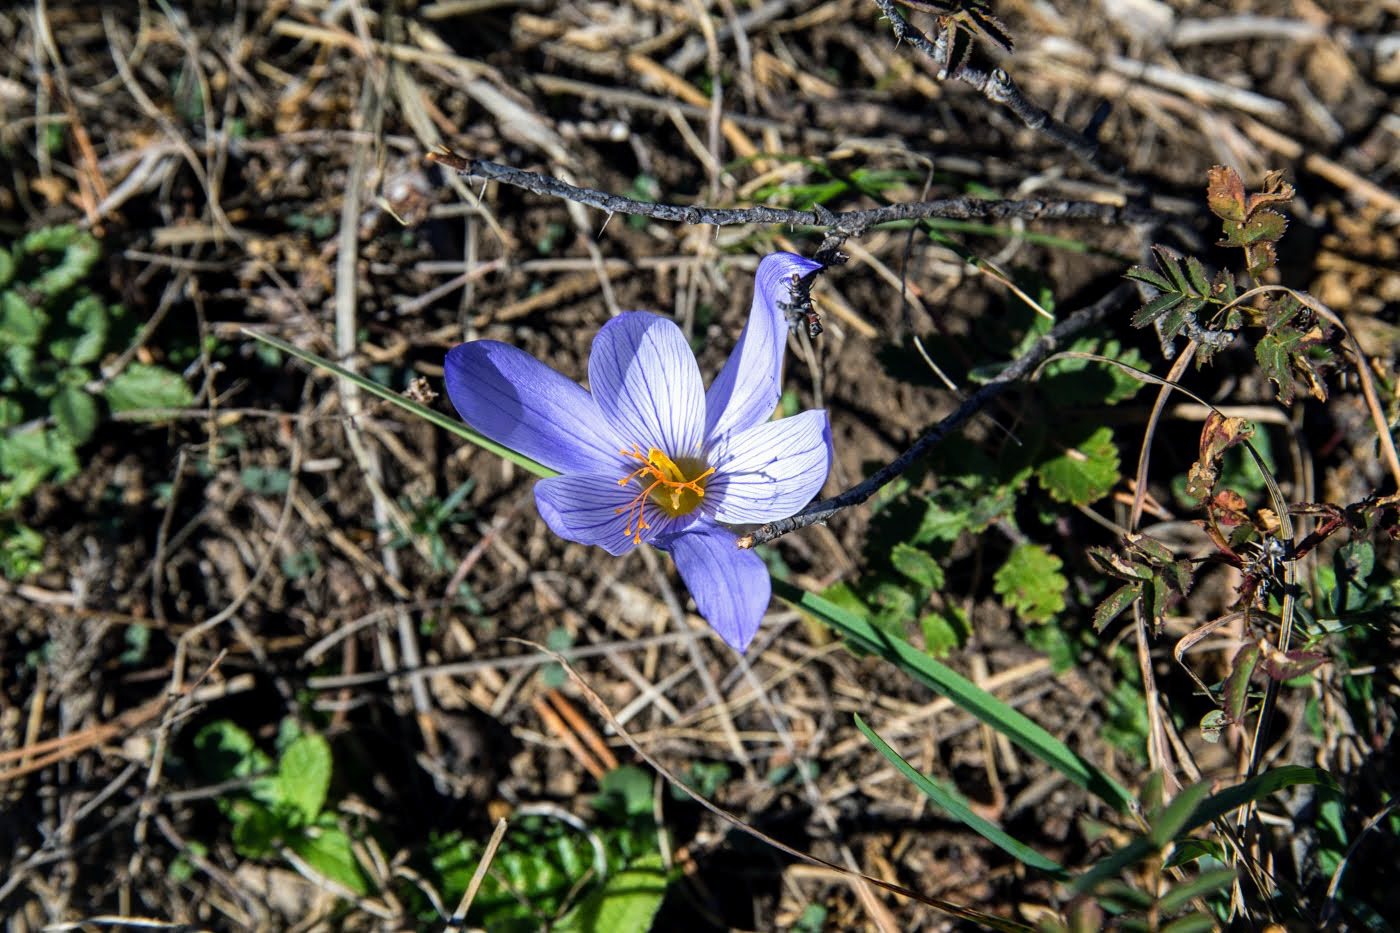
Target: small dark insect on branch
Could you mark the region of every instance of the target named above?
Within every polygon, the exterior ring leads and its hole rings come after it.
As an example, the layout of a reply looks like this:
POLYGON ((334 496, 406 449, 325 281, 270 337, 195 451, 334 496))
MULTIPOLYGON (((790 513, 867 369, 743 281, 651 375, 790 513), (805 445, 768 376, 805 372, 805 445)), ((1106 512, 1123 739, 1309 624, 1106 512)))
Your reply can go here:
POLYGON ((428 153, 427 158, 463 175, 497 181, 543 195, 569 200, 612 213, 638 215, 666 221, 720 226, 742 224, 792 225, 825 228, 828 236, 814 257, 825 263, 845 239, 859 236, 871 228, 889 222, 935 218, 1001 220, 1005 219, 1088 220, 1111 225, 1159 225, 1172 219, 1168 215, 1133 204, 1117 205, 1086 201, 1032 200, 993 200, 968 197, 956 197, 892 205, 863 210, 833 212, 818 204, 811 211, 768 207, 722 208, 677 205, 643 201, 568 184, 552 177, 488 161, 467 158, 450 151, 428 153))
MULTIPOLYGON (((897 41, 907 41, 938 65, 940 79, 952 77, 974 88, 990 101, 1005 106, 1029 128, 1046 136, 1069 151, 1086 164, 1111 177, 1125 181, 1121 168, 1110 163, 1101 151, 1097 141, 1058 121, 1045 110, 1025 97, 1009 74, 1001 68, 986 71, 970 65, 966 47, 960 55, 956 42, 957 20, 950 20, 951 29, 946 25, 935 42, 901 16, 894 0, 873 0, 889 21, 897 41)), ((996 35, 1001 24, 985 12, 985 2, 934 1, 925 3, 913 2, 905 5, 935 13, 941 20, 959 15, 970 19, 978 31, 1009 50, 1009 36, 1004 44, 996 35)))
POLYGON ((974 37, 979 35, 996 44, 1008 53, 1013 52, 1014 42, 1005 27, 990 10, 985 0, 900 0, 909 8, 935 14, 938 18, 940 33, 940 43, 946 43, 947 54, 939 75, 941 80, 962 70, 971 51, 974 37), (968 36, 959 53, 959 33, 964 33, 968 36))
POLYGON ((880 489, 903 473, 994 399, 1013 386, 1030 373, 1046 358, 1063 347, 1072 337, 1103 320, 1111 313, 1128 303, 1134 294, 1133 286, 1125 284, 1119 286, 1097 302, 1070 315, 1037 341, 1028 351, 1009 365, 994 379, 967 397, 957 409, 936 424, 894 460, 862 482, 831 498, 812 503, 794 516, 764 525, 739 539, 739 548, 751 548, 808 525, 826 522, 838 512, 866 501, 880 489))

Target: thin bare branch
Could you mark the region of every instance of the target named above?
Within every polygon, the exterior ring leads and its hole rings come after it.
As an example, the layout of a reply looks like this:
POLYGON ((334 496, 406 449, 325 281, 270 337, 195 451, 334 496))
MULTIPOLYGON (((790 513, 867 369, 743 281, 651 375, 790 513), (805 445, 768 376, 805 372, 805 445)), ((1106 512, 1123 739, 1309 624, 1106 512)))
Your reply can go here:
POLYGON ((838 512, 866 501, 880 489, 905 472, 975 414, 1034 370, 1045 359, 1062 348, 1071 338, 1100 321, 1127 301, 1133 293, 1132 285, 1119 286, 1095 303, 1072 314, 1056 326, 991 381, 967 397, 958 408, 941 420, 894 460, 862 482, 834 497, 815 502, 791 517, 764 525, 739 539, 739 548, 751 548, 808 525, 826 522, 838 512))

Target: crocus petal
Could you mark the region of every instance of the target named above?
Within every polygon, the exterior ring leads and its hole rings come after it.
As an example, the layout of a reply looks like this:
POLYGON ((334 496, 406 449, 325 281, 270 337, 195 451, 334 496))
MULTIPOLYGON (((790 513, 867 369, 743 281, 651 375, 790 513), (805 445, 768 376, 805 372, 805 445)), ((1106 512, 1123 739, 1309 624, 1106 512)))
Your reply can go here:
POLYGON ((542 518, 555 534, 570 541, 602 547, 614 556, 625 553, 635 546, 634 538, 627 531, 629 519, 628 507, 637 492, 636 488, 618 486, 618 476, 585 473, 564 475, 540 480, 535 487, 536 504, 542 518))
POLYGON ((478 432, 550 468, 563 472, 610 472, 618 469, 624 460, 618 455, 623 443, 590 395, 580 386, 519 349, 497 341, 481 340, 452 347, 445 360, 445 379, 448 395, 464 421, 478 432))
POLYGON ((694 598, 699 611, 725 642, 740 652, 745 651, 756 633, 771 596, 771 580, 762 559, 751 550, 738 550, 733 532, 704 522, 686 533, 658 539, 656 543, 671 553, 682 579, 694 598))
POLYGON ((703 387, 697 363, 682 331, 672 320, 647 312, 626 312, 608 321, 595 337, 589 359, 589 379, 593 397, 629 450, 634 443, 644 451, 655 446, 672 458, 698 456, 703 439, 705 413, 703 387))
POLYGON ((829 423, 825 411, 811 410, 794 416, 763 424, 723 439, 708 452, 707 459, 716 471, 706 486, 703 506, 707 514, 719 521, 729 523, 769 522, 792 515, 816 495, 828 475, 832 453, 829 423))
MULTIPOLYGON (((641 488, 635 481, 621 487, 618 483, 621 476, 614 474, 570 474, 540 480, 535 487, 536 504, 541 517, 555 534, 567 540, 603 548, 616 557, 634 548, 637 541, 628 529, 637 516, 632 504, 641 488)), ((646 542, 658 537, 682 532, 703 518, 700 512, 676 517, 669 516, 649 501, 645 501, 643 517, 649 526, 641 530, 641 541, 646 542)))
POLYGON ((818 263, 790 253, 776 253, 766 257, 759 265, 755 279, 755 291, 749 319, 732 354, 706 394, 706 437, 714 437, 746 429, 767 421, 773 413, 780 395, 780 379, 788 326, 787 315, 782 307, 791 301, 791 284, 794 276, 801 277, 822 266, 818 263))

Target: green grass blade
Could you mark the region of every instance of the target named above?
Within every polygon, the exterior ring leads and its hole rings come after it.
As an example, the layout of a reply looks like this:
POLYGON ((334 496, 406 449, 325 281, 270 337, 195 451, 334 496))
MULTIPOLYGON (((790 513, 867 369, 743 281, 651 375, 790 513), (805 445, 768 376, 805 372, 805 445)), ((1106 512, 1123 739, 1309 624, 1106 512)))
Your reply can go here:
MULTIPOLYGON (((1336 789, 1336 784, 1328 772, 1321 769, 1293 765, 1277 768, 1203 799, 1192 808, 1189 815, 1179 823, 1178 835, 1220 818, 1247 804, 1255 802, 1284 788, 1298 784, 1311 784, 1336 789)), ((1136 839, 1102 859, 1091 869, 1076 880, 1070 888, 1074 894, 1084 893, 1162 848, 1168 842, 1153 833, 1136 839)))
POLYGON ((459 420, 436 411, 405 397, 391 389, 311 352, 298 347, 282 339, 244 327, 243 332, 256 339, 352 383, 364 390, 511 462, 544 479, 560 474, 473 431, 459 420))
POLYGON ((811 614, 841 633, 859 647, 885 659, 1002 734, 1079 785, 1120 811, 1126 811, 1132 801, 1131 795, 1102 770, 1073 752, 1068 746, 1021 713, 907 642, 875 627, 866 620, 818 596, 781 581, 773 580, 774 594, 811 614))
POLYGON ((1046 872, 1060 880, 1067 876, 1059 864, 1035 851, 1008 834, 999 827, 973 812, 965 799, 952 787, 946 783, 925 775, 911 765, 869 727, 857 713, 854 717, 857 727, 884 757, 942 809, 1026 865, 1046 872))

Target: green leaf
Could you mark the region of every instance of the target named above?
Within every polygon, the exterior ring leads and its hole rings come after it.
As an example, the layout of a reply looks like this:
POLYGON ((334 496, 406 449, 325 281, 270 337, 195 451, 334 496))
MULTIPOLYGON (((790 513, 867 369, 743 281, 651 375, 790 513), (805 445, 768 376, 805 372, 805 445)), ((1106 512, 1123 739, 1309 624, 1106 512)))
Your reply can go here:
POLYGON ((1211 295, 1210 285, 1204 266, 1195 256, 1186 256, 1186 262, 1187 274, 1193 293, 1200 296, 1211 295))
POLYGON ((1166 291, 1151 300, 1135 313, 1131 321, 1133 327, 1144 327, 1178 306, 1186 299, 1185 295, 1175 292, 1166 291))
POLYGON ((962 795, 948 783, 923 774, 911 765, 868 726, 859 714, 854 714, 855 725, 884 757, 934 803, 950 815, 964 824, 1026 865, 1048 873, 1057 878, 1065 878, 1065 873, 1061 866, 1013 837, 996 825, 976 814, 962 795))
POLYGON ((215 783, 235 779, 247 778, 270 768, 270 762, 265 753, 259 751, 250 733, 228 720, 219 720, 202 727, 196 735, 193 743, 197 753, 201 772, 215 783))
POLYGON ((98 416, 98 411, 96 403, 90 394, 82 387, 66 386, 58 390, 50 402, 50 411, 58 429, 75 445, 80 445, 89 440, 96 427, 98 416))
POLYGON ((929 590, 938 590, 944 586, 944 576, 941 566, 928 552, 903 542, 897 542, 890 552, 891 563, 899 572, 929 590))
POLYGON ((73 445, 65 435, 39 427, 20 432, 7 434, 0 438, 0 475, 18 480, 22 478, 33 488, 51 477, 59 483, 67 482, 79 473, 79 466, 73 445))
POLYGON ((1133 584, 1129 583, 1122 586, 1102 602, 1096 609, 1094 615, 1094 629, 1100 632, 1119 615, 1130 606, 1141 593, 1142 588, 1140 584, 1133 584))
POLYGON ((599 782, 600 792, 594 800, 595 810, 613 813, 622 818, 650 815, 653 811, 653 779, 650 773, 634 765, 622 765, 604 774, 599 782))
POLYGON ((1210 793, 1211 785, 1207 781, 1181 788, 1181 790, 1155 819, 1148 833, 1148 839, 1159 848, 1164 847, 1181 834, 1192 814, 1203 799, 1210 793))
POLYGON ((1199 726, 1202 737, 1205 741, 1214 744, 1219 742, 1223 730, 1231 721, 1228 714, 1223 710, 1215 709, 1209 711, 1201 718, 1199 726))
POLYGON ((1242 721, 1247 707, 1249 681, 1261 656, 1261 649, 1257 643, 1252 642, 1241 647, 1233 659, 1232 669, 1224 684, 1224 711, 1230 717, 1230 721, 1237 723, 1242 721))
POLYGON ((71 288, 87 275, 100 256, 100 243, 90 234, 70 226, 37 231, 27 236, 22 243, 23 251, 30 255, 42 252, 63 251, 58 264, 48 269, 31 284, 35 291, 49 299, 71 288))
POLYGON ((1281 238, 1287 229, 1287 220, 1283 215, 1271 210, 1260 210, 1251 215, 1242 230, 1242 239, 1245 244, 1252 244, 1262 242, 1275 242, 1281 238))
POLYGON ((1283 326, 1272 332, 1264 334, 1255 345, 1256 360, 1264 374, 1277 385, 1277 399, 1285 405, 1291 404, 1295 396, 1295 386, 1292 374, 1293 358, 1303 350, 1304 333, 1296 327, 1283 326))
POLYGON ((1059 571, 1064 563, 1041 545, 1026 543, 1017 546, 994 575, 993 588, 1006 607, 1029 622, 1047 622, 1064 609, 1068 581, 1059 571))
POLYGON ((872 625, 868 619, 842 608, 819 596, 802 590, 784 581, 774 580, 773 593, 839 632, 860 649, 879 656, 986 724, 1118 810, 1127 810, 1132 797, 1104 771, 1076 754, 1064 743, 1021 713, 904 640, 872 625))
POLYGON ((45 543, 43 536, 28 526, 6 516, 0 516, 0 573, 13 582, 20 582, 33 573, 41 569, 45 543))
MULTIPOLYGON (((1338 786, 1327 771, 1300 766, 1283 766, 1208 797, 1196 804, 1190 813, 1179 825, 1179 833, 1187 833, 1240 807, 1259 800, 1287 787, 1302 784, 1320 785, 1334 791, 1338 786)), ((1162 847, 1153 839, 1143 835, 1101 860, 1090 870, 1075 880, 1070 889, 1073 894, 1085 893, 1156 852, 1162 847)))
POLYGON ((272 853, 286 830, 286 825, 276 814, 263 804, 245 799, 238 799, 229 808, 230 818, 233 823, 232 841, 237 852, 247 858, 261 858, 272 853))
POLYGON ((1141 281, 1163 292, 1170 292, 1174 290, 1173 284, 1156 272, 1144 266, 1133 266, 1123 274, 1126 278, 1141 281))
POLYGON ((610 933, 614 931, 649 930, 665 896, 669 882, 660 853, 648 853, 636 859, 625 869, 616 873, 549 928, 557 933, 610 933))
POLYGON ((33 346, 39 342, 46 324, 46 317, 42 311, 30 305, 15 291, 8 290, 0 294, 0 344, 29 347, 33 346))
POLYGON ((1119 458, 1110 427, 1100 427, 1086 439, 1060 456, 1042 463, 1036 470, 1036 477, 1042 486, 1056 501, 1077 505, 1087 505, 1107 495, 1118 480, 1119 458))
POLYGON ((1208 895, 1224 889, 1234 882, 1236 876, 1234 869, 1226 867, 1207 871, 1193 879, 1177 884, 1161 897, 1158 902, 1159 909, 1165 914, 1172 914, 1186 906, 1189 901, 1197 897, 1208 895))
POLYGON ((51 354, 60 359, 65 359, 73 365, 83 365, 96 361, 104 350, 109 330, 109 320, 107 311, 100 299, 93 295, 87 295, 75 302, 68 311, 66 318, 68 324, 77 332, 77 336, 68 343, 62 355, 58 352, 57 346, 51 348, 51 354))
POLYGON ((187 408, 194 404, 195 398, 188 386, 178 374, 158 366, 137 363, 133 363, 108 383, 104 389, 104 394, 113 412, 139 411, 147 409, 166 409, 187 408))
POLYGON ((312 733, 301 736, 284 751, 279 761, 276 782, 278 798, 293 808, 300 814, 304 823, 313 822, 325 803, 332 771, 332 755, 328 741, 321 735, 312 733))
POLYGON ((0 289, 9 285, 13 278, 16 266, 15 262, 9 250, 0 247, 0 289))
POLYGON ((924 640, 925 649, 933 658, 945 658, 951 651, 962 648, 970 634, 965 613, 960 609, 953 607, 947 613, 937 612, 930 612, 921 617, 920 624, 924 640))
POLYGON ((303 833, 296 834, 288 840, 289 847, 299 856, 319 875, 338 883, 358 895, 368 894, 368 885, 355 857, 350 839, 341 829, 334 827, 310 827, 303 833))

